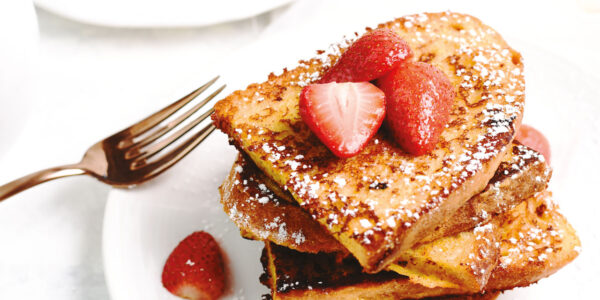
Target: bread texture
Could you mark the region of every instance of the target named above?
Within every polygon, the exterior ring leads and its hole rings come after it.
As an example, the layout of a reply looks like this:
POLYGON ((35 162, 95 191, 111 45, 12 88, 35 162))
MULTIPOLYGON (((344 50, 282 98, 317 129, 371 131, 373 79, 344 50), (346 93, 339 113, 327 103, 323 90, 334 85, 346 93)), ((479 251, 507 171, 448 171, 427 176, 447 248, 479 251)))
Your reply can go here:
POLYGON ((507 45, 500 35, 474 17, 462 14, 444 12, 406 16, 378 26, 394 30, 411 46, 415 59, 433 64, 447 75, 455 88, 456 94, 449 122, 433 152, 420 156, 409 155, 397 146, 384 130, 380 130, 361 153, 351 158, 343 159, 335 157, 304 124, 299 115, 298 99, 302 87, 315 80, 334 63, 352 40, 343 41, 318 57, 301 63, 297 68, 283 71, 280 75, 271 74, 266 82, 250 85, 244 90, 236 91, 215 105, 214 124, 229 136, 232 143, 243 152, 271 179, 290 193, 297 202, 355 257, 367 272, 376 273, 398 260, 402 252, 413 247, 442 225, 448 215, 452 215, 472 197, 482 191, 493 176, 520 125, 523 109, 525 88, 521 55, 507 45))
MULTIPOLYGON (((372 274, 362 272, 361 267, 353 257, 336 253, 326 253, 312 254, 299 252, 267 242, 261 259, 265 272, 262 282, 271 288, 273 299, 413 299, 457 295, 474 294, 462 288, 428 287, 412 281, 409 277, 388 271, 372 274)), ((500 252, 498 262, 491 272, 489 279, 480 292, 482 297, 489 293, 493 296, 501 291, 530 285, 552 274, 576 258, 579 252, 580 242, 574 230, 564 217, 559 213, 558 208, 552 201, 550 192, 544 191, 523 202, 505 214, 496 230, 499 238, 497 247, 500 252)), ((463 247, 460 243, 455 243, 439 254, 451 256, 457 253, 466 261, 469 255, 477 255, 477 253, 469 253, 457 248, 463 247)))
MULTIPOLYGON (((328 231, 296 203, 291 196, 263 173, 245 155, 240 154, 226 179, 219 189, 224 210, 239 228, 245 238, 267 241, 299 251, 312 253, 346 251, 345 247, 330 235, 328 231)), ((525 146, 515 143, 505 155, 500 165, 484 190, 470 199, 454 214, 446 218, 444 224, 429 233, 419 245, 427 243, 442 237, 454 235, 490 221, 493 217, 503 213, 538 192, 545 190, 551 175, 551 170, 541 154, 525 146)))

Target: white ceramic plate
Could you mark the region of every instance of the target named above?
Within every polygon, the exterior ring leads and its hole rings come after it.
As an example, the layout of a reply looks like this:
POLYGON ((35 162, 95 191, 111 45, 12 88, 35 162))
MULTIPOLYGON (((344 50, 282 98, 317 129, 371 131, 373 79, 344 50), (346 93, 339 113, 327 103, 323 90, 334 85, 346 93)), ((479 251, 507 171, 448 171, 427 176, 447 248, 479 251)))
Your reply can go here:
POLYGON ((52 12, 80 22, 98 25, 116 27, 169 27, 202 26, 251 17, 270 10, 290 2, 292 0, 256 0, 252 1, 236 0, 221 0, 217 1, 201 0, 34 0, 36 5, 52 12))
POLYGON ((161 286, 161 273, 165 260, 176 245, 185 237, 195 231, 202 230, 209 232, 217 239, 225 254, 232 281, 230 297, 257 299, 267 290, 258 285, 258 277, 262 269, 259 260, 261 248, 260 243, 244 240, 240 238, 238 229, 231 223, 220 205, 217 188, 228 172, 237 152, 228 145, 226 136, 216 131, 199 147, 172 169, 152 182, 133 190, 114 190, 110 194, 105 213, 103 240, 104 263, 107 282, 112 299, 147 299, 180 299, 173 296, 161 286))
MULTIPOLYGON (((128 191, 117 190, 111 191, 106 209, 104 228, 104 257, 106 280, 114 300, 139 299, 175 299, 161 285, 160 276, 164 262, 171 251, 181 239, 196 230, 206 230, 217 238, 228 258, 232 282, 230 298, 258 299, 259 295, 267 291, 257 281, 262 269, 259 262, 261 243, 243 240, 221 209, 217 188, 231 167, 236 152, 221 133, 215 133, 188 157, 160 178, 137 189, 128 191)), ((600 277, 600 262, 596 259, 600 249, 600 239, 595 231, 600 204, 594 191, 598 178, 596 170, 600 165, 597 153, 600 149, 599 134, 600 97, 585 75, 560 59, 525 44, 514 47, 523 51, 526 61, 527 87, 527 103, 525 122, 542 130, 550 141, 552 148, 552 163, 554 171, 551 188, 564 213, 578 231, 583 244, 583 251, 577 260, 554 275, 529 288, 513 290, 502 295, 500 299, 590 299, 596 296, 594 285, 600 277)))

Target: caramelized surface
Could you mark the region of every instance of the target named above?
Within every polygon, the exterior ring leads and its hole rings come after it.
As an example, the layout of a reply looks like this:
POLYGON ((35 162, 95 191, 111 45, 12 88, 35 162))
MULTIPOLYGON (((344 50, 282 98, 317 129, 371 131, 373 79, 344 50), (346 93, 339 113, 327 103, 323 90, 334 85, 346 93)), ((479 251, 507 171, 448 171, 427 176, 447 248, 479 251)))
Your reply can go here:
POLYGON ((426 234, 418 244, 427 243, 441 237, 453 235, 472 228, 481 223, 486 223, 494 217, 504 213, 523 201, 531 197, 536 193, 545 190, 552 175, 552 170, 546 163, 543 155, 530 148, 515 142, 510 147, 508 152, 484 190, 470 199, 454 213, 447 216, 441 224, 432 231, 426 234))
POLYGON ((337 159, 312 133, 298 115, 298 96, 303 86, 314 80, 338 58, 350 41, 331 47, 333 53, 323 52, 320 57, 302 63, 294 70, 286 70, 280 75, 271 75, 265 83, 251 85, 245 90, 235 92, 215 105, 213 119, 216 126, 230 136, 232 143, 251 158, 262 171, 279 185, 290 191, 296 201, 335 238, 351 252, 368 272, 378 272, 397 259, 401 252, 410 248, 443 223, 445 216, 453 213, 470 198, 484 189, 500 162, 520 124, 524 100, 524 81, 520 54, 510 48, 496 32, 473 17, 454 13, 436 13, 407 16, 379 26, 393 29, 410 44, 416 59, 434 64, 448 76, 457 92, 448 126, 443 132, 435 149, 429 154, 417 157, 406 154, 381 130, 359 155, 348 159, 337 159))
POLYGON ((240 155, 232 168, 228 177, 219 189, 224 210, 235 224, 239 227, 244 237, 261 240, 270 240, 277 244, 286 246, 304 252, 333 252, 340 251, 345 252, 345 248, 323 228, 320 223, 314 221, 310 215, 303 210, 277 187, 271 183, 266 185, 265 182, 271 182, 251 162, 240 155), (278 193, 271 192, 273 190, 278 191, 278 193))
MULTIPOLYGON (((457 295, 469 293, 462 288, 431 288, 412 282, 405 276, 385 271, 378 274, 368 274, 361 272, 357 260, 336 254, 315 254, 303 253, 268 243, 262 259, 274 299, 307 299, 312 297, 322 299, 400 299, 434 297, 444 295, 457 295)), ((499 234, 500 241, 497 246, 500 251, 500 262, 493 270, 488 282, 483 290, 491 292, 529 285, 553 273, 574 259, 578 254, 580 243, 573 229, 567 221, 558 211, 558 207, 551 201, 549 192, 542 192, 515 207, 502 218, 500 227, 494 231, 499 234)), ((463 251, 457 243, 439 254, 450 256, 459 253, 466 262, 470 254, 463 251)))
POLYGON ((502 226, 501 235, 501 251, 499 264, 494 270, 488 282, 488 286, 492 289, 506 289, 518 286, 526 286, 552 274, 577 257, 581 248, 581 243, 574 229, 558 211, 558 206, 550 200, 551 192, 545 191, 528 201, 520 204, 510 212, 509 216, 502 226))
MULTIPOLYGON (((309 214, 298 206, 288 193, 267 177, 248 159, 240 155, 220 189, 222 203, 226 212, 243 233, 244 237, 260 240, 269 240, 276 244, 303 252, 324 252, 345 251, 344 247, 328 233, 326 229, 312 219, 309 214)), ((446 236, 450 236, 473 228, 480 223, 487 223, 492 217, 504 212, 538 192, 545 189, 551 174, 550 168, 545 164, 542 155, 522 145, 513 144, 494 175, 483 192, 473 197, 453 215, 448 217, 442 226, 428 234, 422 244, 446 236)))
POLYGON ((454 236, 446 237, 408 250, 401 254, 400 259, 396 264, 392 264, 389 268, 403 275, 409 276, 411 281, 429 287, 452 287, 459 288, 472 293, 481 291, 486 284, 491 273, 497 264, 500 252, 497 244, 498 240, 497 236, 498 220, 494 221, 471 230, 460 233, 454 236))

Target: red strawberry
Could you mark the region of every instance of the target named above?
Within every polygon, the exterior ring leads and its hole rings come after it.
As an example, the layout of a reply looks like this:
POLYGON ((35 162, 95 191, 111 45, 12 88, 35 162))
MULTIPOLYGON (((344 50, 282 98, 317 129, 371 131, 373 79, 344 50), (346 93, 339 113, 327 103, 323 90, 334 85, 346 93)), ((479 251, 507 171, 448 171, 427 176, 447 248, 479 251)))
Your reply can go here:
POLYGON ((367 82, 353 83, 333 83, 324 84, 314 84, 306 86, 301 92, 299 106, 302 119, 327 147, 338 157, 350 157, 361 151, 369 140, 375 133, 381 125, 385 114, 385 94, 373 84, 367 82))
POLYGON ((390 71, 400 63, 412 55, 411 51, 407 43, 402 39, 393 31, 389 29, 377 29, 365 34, 353 43, 342 55, 335 65, 323 75, 319 83, 340 82, 355 82, 370 81, 378 78, 390 71))
POLYGON ((165 264, 162 275, 162 280, 163 286, 173 294, 186 299, 197 300, 203 300, 216 299, 220 297, 224 291, 225 285, 225 280, 224 265, 219 246, 212 236, 208 233, 201 231, 193 233, 180 242, 170 255, 165 264))
POLYGON ((421 155, 429 152, 434 148, 444 127, 448 121, 455 93, 452 85, 444 73, 432 65, 419 62, 406 62, 378 80, 378 86, 384 91, 386 98, 387 123, 395 140, 406 152, 416 155, 421 155))
POLYGON ((542 154, 545 158, 548 164, 550 163, 551 154, 549 142, 546 138, 541 132, 534 128, 530 126, 522 124, 515 138, 515 139, 521 143, 537 151, 542 154))

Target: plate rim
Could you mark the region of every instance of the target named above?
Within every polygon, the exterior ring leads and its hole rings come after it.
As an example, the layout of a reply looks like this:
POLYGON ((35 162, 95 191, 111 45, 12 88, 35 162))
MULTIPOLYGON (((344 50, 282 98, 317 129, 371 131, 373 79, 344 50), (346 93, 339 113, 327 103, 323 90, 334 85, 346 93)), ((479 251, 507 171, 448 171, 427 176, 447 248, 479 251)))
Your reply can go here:
POLYGON ((111 19, 110 16, 102 15, 93 15, 88 12, 80 13, 75 13, 69 9, 65 9, 64 6, 56 5, 56 2, 48 0, 34 0, 35 6, 54 14, 79 23, 90 25, 114 28, 147 29, 156 28, 176 28, 199 27, 203 27, 242 20, 255 17, 259 15, 287 5, 296 0, 276 0, 270 1, 271 5, 264 6, 260 9, 253 10, 247 13, 234 15, 217 20, 201 21, 200 19, 180 18, 171 17, 168 21, 163 20, 159 21, 152 21, 145 19, 140 19, 136 21, 130 20, 124 21, 120 19, 111 19))

